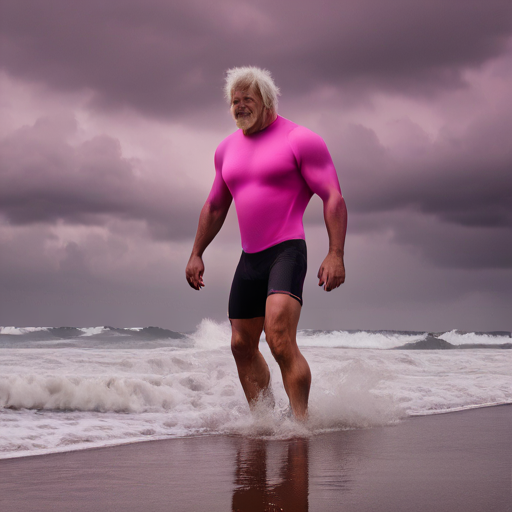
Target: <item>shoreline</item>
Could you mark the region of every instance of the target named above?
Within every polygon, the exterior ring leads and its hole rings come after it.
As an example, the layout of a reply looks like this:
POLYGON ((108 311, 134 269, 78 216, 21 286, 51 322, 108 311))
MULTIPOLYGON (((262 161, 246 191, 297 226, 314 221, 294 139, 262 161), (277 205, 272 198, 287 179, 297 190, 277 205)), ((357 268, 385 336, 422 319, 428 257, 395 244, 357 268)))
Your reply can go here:
POLYGON ((241 511, 284 510, 322 512, 342 509, 346 512, 384 511, 415 512, 463 510, 467 512, 507 512, 511 511, 512 429, 512 404, 434 415, 409 417, 395 425, 324 433, 301 439, 273 440, 231 435, 208 435, 160 440, 0 460, 0 507, 7 512, 50 511, 54 512, 102 510, 132 512, 145 509, 153 511, 241 511))
MULTIPOLYGON (((5 460, 22 459, 36 457, 40 457, 102 449, 106 449, 144 443, 150 443, 164 441, 171 441, 175 439, 183 439, 203 437, 207 437, 232 436, 237 437, 238 434, 234 434, 221 432, 200 432, 193 434, 189 434, 181 436, 158 436, 150 438, 143 437, 122 441, 113 440, 111 444, 105 444, 104 440, 97 443, 92 442, 88 445, 74 448, 68 446, 49 450, 43 449, 42 453, 34 450, 30 453, 16 452, 11 452, 6 456, 0 455, 0 463, 5 460)), ((512 406, 512 402, 506 402, 502 403, 488 403, 464 406, 442 410, 437 410, 417 412, 411 412, 399 420, 399 423, 413 418, 417 418, 449 414, 473 410, 495 407, 512 406)), ((393 425, 393 424, 374 427, 356 428, 349 427, 342 429, 328 429, 311 434, 308 438, 323 435, 329 433, 340 432, 348 430, 363 430, 367 428, 379 428, 393 425)), ((290 439, 280 437, 264 436, 265 440, 285 441, 290 439)))
MULTIPOLYGON (((189 434, 181 436, 158 436, 150 438, 143 437, 122 441, 113 440, 111 444, 105 444, 105 441, 101 441, 96 444, 92 441, 89 445, 74 448, 70 448, 69 446, 51 449, 51 451, 45 449, 41 452, 31 451, 35 453, 11 452, 6 456, 0 455, 0 463, 5 460, 21 459, 35 457, 42 457, 67 453, 71 453, 102 449, 106 449, 144 443, 148 443, 164 441, 171 441, 175 439, 183 439, 203 437, 217 437, 222 436, 237 437, 238 434, 230 434, 222 432, 209 432, 199 433, 189 434)), ((512 402, 505 402, 503 403, 488 403, 464 406, 442 410, 437 410, 417 412, 411 412, 398 420, 399 423, 413 418, 417 418, 449 414, 493 407, 512 406, 512 402)), ((379 428, 393 425, 382 425, 375 427, 349 427, 342 429, 328 429, 311 434, 308 438, 323 435, 329 433, 340 432, 348 430, 363 430, 369 428, 379 428)), ((285 441, 290 439, 280 437, 264 436, 265 440, 285 441)))

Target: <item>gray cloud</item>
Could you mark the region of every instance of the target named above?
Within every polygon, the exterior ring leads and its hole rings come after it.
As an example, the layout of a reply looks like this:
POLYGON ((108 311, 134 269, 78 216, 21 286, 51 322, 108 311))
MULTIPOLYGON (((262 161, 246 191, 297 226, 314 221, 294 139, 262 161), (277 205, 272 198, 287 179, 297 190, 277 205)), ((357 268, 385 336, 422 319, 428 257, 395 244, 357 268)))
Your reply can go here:
MULTIPOLYGON (((512 4, 499 0, 485 2, 409 0, 303 3, 192 0, 188 2, 113 0, 108 2, 30 1, 1 0, 1 68, 33 96, 18 116, 12 107, 12 126, 50 114, 0 140, 0 233, 4 249, 0 253, 0 311, 2 323, 160 325, 175 329, 192 328, 203 315, 224 319, 229 282, 239 248, 234 212, 206 255, 208 287, 198 295, 188 289, 182 275, 190 247, 212 167, 201 169, 207 158, 191 160, 199 134, 204 155, 233 127, 221 101, 223 70, 235 65, 253 64, 269 68, 283 91, 282 110, 291 106, 292 118, 317 119, 333 155, 350 211, 346 286, 338 295, 319 294, 313 275, 325 252, 325 230, 312 227, 309 290, 315 306, 305 310, 306 327, 340 327, 340 310, 346 315, 345 327, 429 328, 477 326, 488 329, 508 328, 512 258, 511 151, 512 113, 505 103, 492 111, 493 83, 483 65, 510 50, 512 4), (444 92, 466 87, 469 94, 459 93, 460 109, 481 93, 483 114, 463 132, 453 132, 478 111, 472 104, 463 123, 453 123, 454 110, 440 116, 447 124, 434 141, 413 119, 401 118, 391 123, 397 139, 387 147, 367 125, 344 123, 364 101, 366 120, 374 99, 384 97, 385 110, 376 113, 390 121, 393 98, 413 97, 422 109, 437 108, 451 96, 444 92), (73 117, 54 117, 60 96, 65 104, 90 120, 93 133, 116 130, 116 136, 101 135, 76 144, 80 132, 73 117), (142 159, 127 158, 123 149, 128 142, 148 155, 161 144, 176 144, 176 151, 161 151, 142 159), (136 124, 127 131, 117 130, 126 117, 136 124), (148 117, 165 119, 147 132, 148 117), (171 135, 182 127, 187 128, 176 143, 171 135), (449 306, 455 302, 460 311, 455 317, 449 306)), ((309 223, 322 222, 319 200, 305 216, 309 223)), ((504 87, 509 73, 496 87, 504 87)))
POLYGON ((0 212, 11 224, 18 225, 65 222, 69 224, 106 225, 112 218, 144 221, 153 237, 164 239, 190 237, 194 232, 202 198, 196 198, 188 189, 184 195, 182 186, 173 186, 151 179, 151 175, 139 160, 123 158, 120 141, 105 135, 96 137, 74 147, 67 140, 77 129, 73 117, 42 117, 31 127, 24 127, 0 141, 0 212))
POLYGON ((499 0, 469 4, 463 0, 440 3, 423 0, 412 3, 408 0, 344 2, 248 2, 220 1, 164 2, 160 0, 98 2, 68 2, 64 0, 26 1, 4 0, 2 8, 2 65, 8 73, 26 80, 44 83, 57 90, 90 90, 93 94, 93 104, 102 109, 129 106, 155 116, 180 115, 219 101, 224 70, 234 65, 254 64, 269 67, 287 94, 302 94, 324 85, 339 86, 363 93, 375 89, 414 94, 429 94, 447 87, 459 87, 465 83, 460 72, 469 67, 475 67, 504 51, 506 42, 512 31, 512 4, 499 0))
MULTIPOLYGON (((343 170, 343 181, 353 198, 353 209, 362 213, 388 211, 403 208, 412 208, 427 214, 436 216, 442 221, 466 226, 491 227, 512 226, 512 206, 510 200, 512 193, 512 181, 510 177, 512 166, 512 149, 509 142, 509 135, 512 131, 512 116, 504 106, 504 111, 474 124, 461 136, 441 132, 437 140, 431 143, 426 141, 414 149, 414 143, 409 145, 409 154, 404 155, 396 154, 393 149, 382 146, 374 132, 362 126, 353 125, 348 128, 335 147, 335 157, 339 168, 343 170)), ((412 122, 406 122, 405 130, 411 130, 412 122)))
MULTIPOLYGON (((444 130, 433 143, 411 120, 397 120, 399 133, 403 133, 405 153, 400 153, 400 147, 385 148, 372 130, 359 125, 327 129, 332 139, 330 145, 351 214, 350 228, 353 232, 392 231, 395 242, 415 248, 437 265, 454 268, 512 268, 512 241, 508 233, 512 224, 512 209, 509 199, 512 195, 512 152, 506 138, 512 130, 511 116, 505 107, 502 112, 489 114, 475 122, 460 136, 444 130)), ((176 240, 192 237, 196 227, 198 213, 204 199, 191 185, 174 186, 152 179, 143 162, 123 157, 119 141, 109 136, 99 136, 74 147, 67 141, 77 128, 72 117, 40 118, 33 126, 20 129, 0 142, 0 213, 13 225, 64 222, 68 224, 106 226, 119 231, 122 227, 113 225, 113 219, 141 221, 151 239, 176 240)), ((306 222, 322 222, 321 208, 316 204, 306 216, 306 222)))
POLYGON ((190 248, 189 244, 153 242, 130 221, 122 221, 127 231, 97 230, 85 227, 68 229, 47 224, 16 226, 10 226, 0 221, 0 325, 65 325, 84 326, 105 325, 128 326, 157 325, 182 330, 193 330, 203 315, 225 320, 228 284, 233 272, 238 250, 226 255, 221 251, 217 240, 205 259, 207 266, 207 290, 198 293, 191 290, 183 275, 190 248))
MULTIPOLYGON (((466 228, 449 224, 440 224, 425 216, 421 217, 401 215, 391 226, 395 239, 398 243, 407 245, 412 250, 416 252, 420 250, 426 258, 433 262, 436 266, 454 269, 512 269, 512 238, 510 234, 510 227, 478 228, 466 228)), ((500 289, 499 285, 495 289, 495 293, 500 289)))
MULTIPOLYGON (((351 215, 351 229, 357 232, 392 231, 397 242, 416 247, 429 259, 442 266, 466 268, 512 268, 512 238, 509 231, 512 226, 512 178, 512 149, 509 139, 512 128, 512 114, 505 104, 500 112, 489 112, 474 122, 460 135, 446 129, 441 131, 436 140, 430 141, 420 128, 408 119, 397 121, 403 146, 384 147, 373 130, 360 125, 351 125, 341 130, 331 127, 330 144, 351 215)), ((309 217, 310 221, 320 221, 320 212, 317 208, 315 217, 309 217)))

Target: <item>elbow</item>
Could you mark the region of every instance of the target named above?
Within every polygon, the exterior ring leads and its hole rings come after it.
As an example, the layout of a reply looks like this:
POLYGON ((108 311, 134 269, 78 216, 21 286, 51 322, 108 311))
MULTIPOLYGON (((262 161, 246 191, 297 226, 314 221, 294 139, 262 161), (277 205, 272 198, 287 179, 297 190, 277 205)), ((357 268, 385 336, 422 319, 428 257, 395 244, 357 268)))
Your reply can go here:
POLYGON ((340 192, 337 192, 330 195, 328 199, 324 201, 324 215, 326 219, 330 218, 332 219, 336 219, 344 225, 348 224, 347 223, 348 216, 346 204, 344 199, 340 192))
POLYGON ((226 215, 230 207, 231 201, 226 201, 212 200, 208 198, 203 207, 203 211, 204 213, 218 217, 221 217, 226 215))
POLYGON ((344 198, 340 193, 340 207, 344 213, 345 216, 347 216, 347 208, 346 203, 344 198))
POLYGON ((337 210, 346 223, 348 215, 347 210, 346 204, 345 200, 341 194, 340 195, 338 200, 337 209, 337 210))
POLYGON ((324 199, 324 203, 327 208, 335 211, 340 212, 346 211, 346 204, 344 198, 339 190, 331 190, 328 196, 324 199))

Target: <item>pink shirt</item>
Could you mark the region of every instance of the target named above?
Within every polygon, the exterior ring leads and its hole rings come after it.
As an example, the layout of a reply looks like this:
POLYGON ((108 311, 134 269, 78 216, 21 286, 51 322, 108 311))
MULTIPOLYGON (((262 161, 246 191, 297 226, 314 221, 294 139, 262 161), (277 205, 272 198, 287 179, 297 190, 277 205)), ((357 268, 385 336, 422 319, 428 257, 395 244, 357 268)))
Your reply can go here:
POLYGON ((207 202, 214 203, 217 195, 228 189, 234 200, 238 217, 243 250, 248 253, 255 253, 289 239, 305 239, 302 216, 314 192, 326 201, 333 189, 341 193, 336 171, 325 143, 317 134, 282 117, 278 116, 274 122, 262 131, 247 136, 239 129, 222 141, 215 154, 216 177, 207 202))

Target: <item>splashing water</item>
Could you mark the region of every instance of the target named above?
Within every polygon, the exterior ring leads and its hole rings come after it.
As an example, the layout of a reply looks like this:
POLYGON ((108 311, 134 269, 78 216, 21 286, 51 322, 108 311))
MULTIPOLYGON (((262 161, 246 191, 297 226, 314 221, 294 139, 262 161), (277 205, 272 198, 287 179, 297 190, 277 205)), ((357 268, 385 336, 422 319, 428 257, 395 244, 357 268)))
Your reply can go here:
MULTIPOLYGON (((310 400, 310 418, 305 424, 296 423, 287 413, 288 404, 279 369, 263 340, 259 346, 270 367, 276 406, 273 410, 262 404, 251 413, 245 400, 231 354, 229 324, 203 320, 194 333, 163 340, 154 338, 162 334, 155 328, 111 332, 109 328, 101 328, 85 337, 59 338, 51 348, 40 348, 42 329, 2 335, 9 337, 1 351, 0 370, 0 458, 179 436, 222 433, 284 438, 296 436, 309 436, 332 429, 363 428, 394 422, 408 414, 425 414, 487 404, 512 402, 512 350, 485 350, 413 351, 384 349, 426 339, 425 334, 357 333, 315 332, 301 331, 298 342, 311 367, 313 378, 310 400), (372 349, 341 348, 357 340, 372 349), (13 337, 22 340, 24 348, 13 348, 13 337)), ((54 343, 46 337, 44 343, 54 343)))

